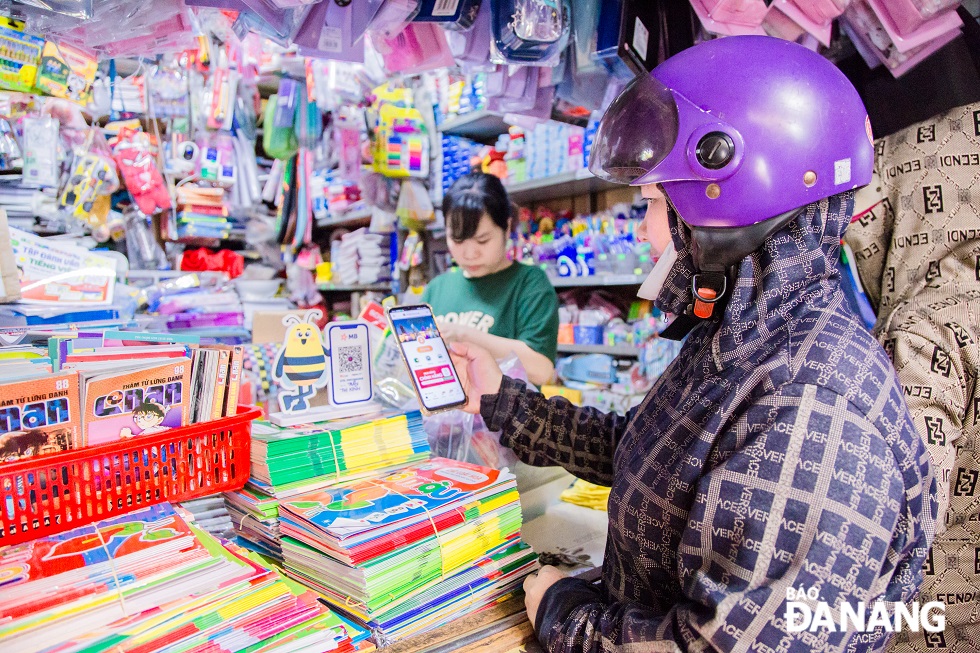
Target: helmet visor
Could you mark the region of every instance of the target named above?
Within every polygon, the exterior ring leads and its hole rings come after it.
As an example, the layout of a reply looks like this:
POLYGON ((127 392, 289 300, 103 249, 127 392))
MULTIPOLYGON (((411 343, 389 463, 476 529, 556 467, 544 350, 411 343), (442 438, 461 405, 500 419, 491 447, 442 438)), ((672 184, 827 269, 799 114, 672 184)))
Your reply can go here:
POLYGON ((589 170, 598 177, 615 183, 630 184, 657 166, 673 149, 678 133, 678 109, 671 91, 648 73, 635 78, 611 104, 601 119, 590 154, 589 170))

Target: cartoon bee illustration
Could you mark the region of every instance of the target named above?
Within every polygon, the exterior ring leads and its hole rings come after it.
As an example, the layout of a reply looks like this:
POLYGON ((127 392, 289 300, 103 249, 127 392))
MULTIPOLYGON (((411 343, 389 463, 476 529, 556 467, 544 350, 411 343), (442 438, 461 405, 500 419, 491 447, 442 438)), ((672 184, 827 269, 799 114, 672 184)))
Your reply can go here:
POLYGON ((322 316, 321 311, 314 309, 306 313, 302 320, 296 315, 289 315, 283 318, 283 324, 288 327, 283 344, 276 357, 272 376, 280 385, 282 389, 278 395, 278 401, 281 409, 285 412, 305 411, 309 406, 308 400, 315 396, 318 389, 327 386, 329 371, 329 350, 323 345, 321 332, 314 322, 322 316))

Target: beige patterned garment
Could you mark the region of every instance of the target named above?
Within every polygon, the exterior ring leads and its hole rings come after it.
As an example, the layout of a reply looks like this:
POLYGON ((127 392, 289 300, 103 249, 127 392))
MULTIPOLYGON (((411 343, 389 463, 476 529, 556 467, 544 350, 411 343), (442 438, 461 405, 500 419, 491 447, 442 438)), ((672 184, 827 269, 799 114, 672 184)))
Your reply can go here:
POLYGON ((893 641, 893 651, 980 651, 980 427, 980 395, 976 387, 980 354, 980 168, 980 104, 960 107, 876 142, 876 180, 858 196, 856 214, 866 205, 872 208, 848 228, 845 239, 853 249, 863 285, 879 315, 874 331, 894 362, 913 419, 933 458, 939 491, 938 531, 928 563, 920 601, 939 600, 946 604, 946 632, 941 634, 901 633, 893 641))

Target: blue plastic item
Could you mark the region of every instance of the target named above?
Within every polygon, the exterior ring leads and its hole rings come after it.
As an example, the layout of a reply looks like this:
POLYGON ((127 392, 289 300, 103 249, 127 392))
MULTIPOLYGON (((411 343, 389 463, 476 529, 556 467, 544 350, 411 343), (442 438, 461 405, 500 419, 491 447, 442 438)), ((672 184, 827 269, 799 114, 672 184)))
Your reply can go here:
POLYGON ((506 62, 532 64, 556 58, 566 46, 570 32, 571 9, 569 0, 491 0, 492 36, 496 51, 506 62))
POLYGON ((565 381, 589 383, 612 384, 616 382, 616 365, 614 357, 604 354, 587 354, 583 355, 575 355, 560 359, 556 367, 558 377, 565 381))
POLYGON ((464 31, 472 27, 475 21, 481 5, 481 0, 421 0, 418 13, 412 22, 439 22, 443 28, 464 31))

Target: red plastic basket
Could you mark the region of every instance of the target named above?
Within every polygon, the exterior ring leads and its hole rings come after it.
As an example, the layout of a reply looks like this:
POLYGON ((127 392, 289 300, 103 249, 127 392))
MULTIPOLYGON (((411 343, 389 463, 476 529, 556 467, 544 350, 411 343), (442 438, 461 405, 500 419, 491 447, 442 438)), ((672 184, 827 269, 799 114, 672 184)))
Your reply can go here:
POLYGON ((20 543, 61 532, 165 501, 176 502, 224 491, 241 489, 249 475, 250 423, 262 414, 260 409, 242 406, 235 416, 174 429, 155 435, 77 449, 0 465, 0 546, 20 543))

